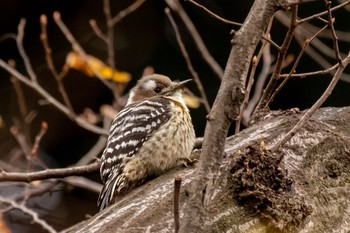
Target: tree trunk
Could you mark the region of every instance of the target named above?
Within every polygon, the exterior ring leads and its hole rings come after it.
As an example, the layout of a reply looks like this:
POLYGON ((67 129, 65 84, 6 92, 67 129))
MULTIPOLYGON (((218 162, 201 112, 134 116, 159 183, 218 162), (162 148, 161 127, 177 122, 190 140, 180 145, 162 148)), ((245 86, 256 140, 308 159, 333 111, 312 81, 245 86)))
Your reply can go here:
MULTIPOLYGON (((272 145, 297 123, 302 114, 296 111, 278 112, 272 112, 249 128, 227 139, 225 151, 226 155, 220 167, 217 186, 206 214, 204 226, 205 232, 299 232, 302 228, 302 232, 345 232, 350 231, 350 107, 343 108, 325 108, 318 110, 305 127, 298 132, 279 152, 272 154, 264 145, 272 145), (278 158, 283 158, 280 164, 278 158)), ((149 182, 134 190, 116 204, 96 215, 64 231, 65 232, 97 232, 101 233, 130 232, 174 232, 173 207, 173 185, 175 176, 182 176, 182 183, 180 201, 181 211, 188 203, 188 190, 194 179, 194 167, 188 168, 177 168, 149 182)), ((184 215, 180 211, 180 218, 184 215)))

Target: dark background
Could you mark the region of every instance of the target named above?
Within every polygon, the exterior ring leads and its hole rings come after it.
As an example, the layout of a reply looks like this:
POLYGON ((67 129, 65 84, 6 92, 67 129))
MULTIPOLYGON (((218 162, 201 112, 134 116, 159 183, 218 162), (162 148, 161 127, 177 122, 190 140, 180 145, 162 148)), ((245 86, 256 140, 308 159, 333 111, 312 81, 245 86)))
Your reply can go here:
MULTIPOLYGON (((89 24, 89 19, 95 19, 100 27, 104 30, 105 20, 102 7, 102 1, 82 0, 67 1, 63 0, 39 1, 1 0, 0 19, 0 37, 7 33, 17 33, 17 26, 21 18, 26 18, 27 22, 25 30, 24 46, 41 85, 51 94, 62 102, 56 83, 46 65, 44 50, 39 38, 40 34, 39 18, 41 14, 46 14, 49 20, 48 29, 49 42, 52 49, 55 65, 59 71, 64 64, 66 55, 72 48, 51 18, 53 11, 60 11, 64 22, 82 46, 86 52, 104 61, 107 60, 106 46, 94 33, 89 24)), ((145 2, 139 9, 128 16, 115 27, 116 68, 132 73, 133 79, 128 88, 133 86, 146 66, 152 66, 157 73, 165 74, 173 79, 185 80, 191 77, 183 57, 178 47, 173 30, 164 12, 165 2, 158 0, 145 2)), ((41 143, 41 155, 49 167, 65 167, 77 161, 92 147, 98 136, 79 127, 51 105, 41 105, 37 102, 42 98, 33 90, 23 86, 29 110, 37 111, 37 115, 30 127, 33 137, 39 132, 41 121, 47 121, 49 128, 41 143)), ((97 210, 96 205, 97 195, 83 190, 62 186, 63 191, 55 196, 58 202, 47 206, 49 213, 45 212, 49 222, 59 230, 84 218, 86 213, 94 214, 97 210)), ((184 2, 183 6, 195 24, 210 52, 224 69, 230 49, 230 29, 238 29, 220 22, 189 3, 184 2)), ((98 79, 88 78, 78 71, 71 71, 63 81, 76 112, 81 113, 86 107, 98 112, 101 104, 111 104, 113 97, 110 91, 98 79)), ((272 104, 271 109, 285 109, 296 107, 303 109, 311 107, 327 87, 331 76, 327 75, 301 79, 291 79, 272 104)), ((14 119, 20 117, 16 95, 7 73, 0 69, 0 113, 6 125, 0 129, 0 157, 6 158, 13 153, 14 148, 19 146, 9 131, 14 119)), ((220 83, 218 79, 204 63, 185 28, 179 23, 180 29, 195 68, 204 84, 210 103, 213 102, 220 83)), ((253 1, 230 1, 226 0, 212 1, 198 1, 222 17, 237 22, 243 22, 248 13, 253 1)), ((0 41, 0 58, 4 60, 15 59, 19 72, 27 75, 13 39, 0 41)), ((348 106, 350 102, 349 83, 340 82, 330 98, 326 101, 325 106, 348 106)), ((206 113, 203 107, 191 111, 197 135, 202 137, 204 130, 206 113)), ((335 12, 336 28, 349 32, 349 13, 343 10, 335 12)), ((297 69, 298 73, 322 69, 305 54, 297 69)), ((307 16, 325 9, 322 2, 300 6, 300 16, 307 16)), ((287 28, 276 22, 271 32, 273 40, 281 45, 287 28)), ((134 1, 110 1, 113 15, 130 5, 134 1)), ((288 52, 297 56, 301 48, 294 41, 288 52)), ((346 54, 350 45, 341 43, 341 51, 346 54)), ((45 202, 53 198, 48 195, 41 198, 40 203, 45 202)), ((98 173, 89 177, 99 181, 98 173)), ((196 87, 192 83, 191 90, 198 94, 196 87)), ((6 220, 18 223, 17 217, 6 220)), ((271 50, 275 57, 277 51, 271 50)), ((19 222, 16 227, 23 224, 19 222)))

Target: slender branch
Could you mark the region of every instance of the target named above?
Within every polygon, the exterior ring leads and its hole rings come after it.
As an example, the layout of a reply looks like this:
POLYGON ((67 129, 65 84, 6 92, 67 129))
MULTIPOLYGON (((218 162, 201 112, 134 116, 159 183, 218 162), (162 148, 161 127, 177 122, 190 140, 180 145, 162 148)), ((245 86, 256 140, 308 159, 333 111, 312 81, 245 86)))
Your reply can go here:
POLYGON ((195 1, 191 0, 184 0, 189 2, 191 3, 197 7, 203 10, 209 14, 211 16, 218 20, 223 22, 227 24, 238 26, 242 26, 242 23, 239 23, 235 22, 225 19, 214 13, 207 8, 200 4, 195 1))
POLYGON ((306 49, 314 38, 321 32, 324 30, 329 26, 327 25, 324 26, 324 27, 320 29, 317 33, 310 38, 305 40, 305 42, 302 48, 289 73, 289 74, 275 90, 268 101, 267 105, 270 105, 276 96, 286 83, 291 77, 291 76, 295 71, 306 49))
POLYGON ((56 80, 57 84, 58 84, 58 88, 63 98, 63 100, 65 104, 69 109, 71 111, 71 115, 75 117, 75 113, 74 110, 67 93, 64 86, 63 81, 62 83, 63 75, 66 73, 58 74, 58 73, 55 67, 52 57, 52 51, 49 45, 48 39, 47 28, 47 19, 46 15, 41 15, 40 20, 41 29, 41 33, 40 38, 42 42, 44 48, 46 61, 49 69, 56 80))
POLYGON ((21 19, 19 24, 18 27, 18 32, 16 40, 17 44, 17 47, 21 56, 23 60, 27 71, 29 76, 33 82, 37 83, 37 78, 35 73, 34 72, 30 62, 29 58, 26 53, 23 46, 24 30, 26 22, 26 20, 25 19, 21 19))
MULTIPOLYGON (((267 40, 262 40, 262 44, 257 56, 254 56, 252 60, 252 66, 246 89, 246 93, 241 107, 239 116, 236 122, 235 129, 235 134, 236 134, 240 131, 240 127, 242 120, 243 119, 245 110, 248 104, 248 102, 250 95, 251 90, 254 83, 255 71, 256 73, 257 66, 261 58, 264 53, 266 45, 267 45, 267 49, 270 49, 270 47, 267 40)), ((265 37, 270 38, 270 32, 274 18, 272 17, 269 23, 265 33, 265 37)))
POLYGON ((174 222, 175 228, 174 232, 177 233, 179 232, 180 226, 180 221, 179 206, 180 192, 181 188, 182 178, 178 176, 174 178, 174 198, 173 202, 174 212, 174 222))
POLYGON ((337 70, 330 83, 327 88, 322 95, 310 109, 304 114, 296 125, 280 140, 274 145, 271 148, 272 152, 277 150, 292 138, 300 128, 304 126, 306 123, 312 116, 321 106, 326 100, 329 97, 340 78, 340 77, 348 64, 350 63, 350 52, 347 57, 340 62, 337 70))
POLYGON ((62 178, 70 176, 79 175, 84 175, 93 173, 97 171, 100 167, 100 163, 101 162, 97 161, 93 163, 88 165, 72 167, 67 168, 51 169, 35 172, 17 173, 19 172, 8 172, 0 171, 0 181, 8 181, 27 182, 31 182, 36 180, 40 180, 56 178, 62 178))
POLYGON ((290 22, 290 26, 286 36, 279 52, 274 72, 265 89, 257 107, 256 108, 253 114, 254 116, 260 109, 268 107, 267 103, 277 82, 279 76, 281 72, 284 60, 293 37, 295 29, 296 29, 297 25, 298 6, 294 5, 293 7, 292 5, 292 17, 290 22))
POLYGON ((39 146, 39 144, 42 138, 46 132, 48 127, 47 123, 46 122, 42 122, 40 131, 39 132, 36 136, 35 139, 34 144, 31 151, 30 156, 32 158, 36 157, 39 146))
POLYGON ((218 64, 210 54, 203 41, 200 35, 192 22, 189 17, 184 10, 178 0, 165 0, 165 1, 172 11, 176 12, 178 14, 188 30, 189 34, 190 34, 194 41, 194 43, 201 55, 204 60, 220 80, 223 76, 223 71, 219 64, 218 64))
POLYGON ((338 39, 334 28, 334 24, 335 20, 332 16, 331 7, 331 1, 325 0, 324 1, 324 2, 327 8, 328 16, 328 24, 331 30, 332 35, 333 39, 333 44, 335 56, 339 64, 342 60, 342 59, 340 55, 339 48, 338 39))
POLYGON ((121 21, 124 17, 138 9, 145 1, 146 0, 137 0, 131 5, 125 9, 121 11, 115 16, 110 20, 111 26, 113 26, 121 21))
POLYGON ((71 115, 71 111, 68 108, 58 101, 52 96, 36 82, 31 81, 16 70, 14 69, 1 59, 0 60, 0 67, 4 69, 9 73, 15 77, 20 81, 29 87, 36 91, 42 96, 50 103, 54 106, 59 110, 69 117, 73 117, 72 118, 77 124, 86 129, 97 134, 108 135, 108 131, 90 123, 78 116, 75 117, 71 115))
POLYGON ((108 39, 107 39, 106 35, 104 35, 98 26, 96 20, 92 19, 89 21, 90 25, 97 36, 107 44, 108 43, 108 39))
POLYGON ((167 9, 166 7, 165 11, 174 30, 178 44, 182 53, 184 57, 188 68, 193 77, 201 96, 202 100, 202 101, 207 112, 208 114, 210 111, 210 106, 203 86, 198 74, 193 67, 188 53, 180 35, 180 33, 174 19, 173 18, 168 7, 167 9))
MULTIPOLYGON (((328 8, 327 10, 311 16, 307 17, 303 19, 299 19, 297 22, 297 24, 301 24, 307 21, 318 18, 319 17, 329 14, 328 8)), ((332 8, 330 8, 331 13, 332 12, 342 8, 347 5, 350 4, 350 0, 348 0, 332 8)))
POLYGON ((288 76, 295 77, 304 78, 308 76, 323 75, 329 73, 339 67, 339 62, 331 67, 330 68, 316 71, 302 73, 292 74, 282 74, 281 73, 280 78, 285 78, 290 77, 288 76))
MULTIPOLYGON (((106 145, 107 137, 101 135, 98 140, 90 150, 83 156, 81 158, 75 165, 78 166, 86 165, 88 164, 97 158, 98 154, 104 149, 106 145)), ((114 117, 112 118, 111 119, 105 116, 103 118, 103 128, 107 130, 108 129, 110 128, 111 122, 114 117)))
POLYGON ((30 145, 28 145, 28 141, 26 139, 24 135, 19 132, 19 128, 16 126, 12 126, 10 129, 10 131, 15 138, 22 151, 25 153, 26 157, 30 154, 30 145))
POLYGON ((110 5, 110 0, 104 0, 103 3, 103 10, 106 18, 107 24, 107 36, 106 34, 107 42, 107 47, 108 59, 108 63, 114 72, 116 68, 115 61, 114 42, 114 26, 112 23, 112 19, 110 5))
MULTIPOLYGON (((80 45, 69 30, 62 20, 61 17, 60 13, 57 11, 55 11, 53 15, 53 17, 56 23, 61 30, 64 35, 65 35, 67 40, 71 43, 73 50, 77 52, 83 59, 85 61, 89 60, 88 59, 88 55, 87 54, 80 45)), ((100 78, 100 79, 102 83, 106 85, 108 88, 112 90, 114 94, 117 92, 114 92, 114 87, 107 82, 107 81, 100 77, 100 75, 95 69, 91 69, 91 70, 96 77, 100 78)))
POLYGON ((38 214, 32 210, 28 208, 23 204, 19 204, 13 200, 0 196, 0 202, 10 205, 12 208, 17 209, 28 215, 32 217, 33 221, 34 222, 38 224, 45 230, 51 233, 56 233, 57 231, 43 219, 39 218, 38 214))

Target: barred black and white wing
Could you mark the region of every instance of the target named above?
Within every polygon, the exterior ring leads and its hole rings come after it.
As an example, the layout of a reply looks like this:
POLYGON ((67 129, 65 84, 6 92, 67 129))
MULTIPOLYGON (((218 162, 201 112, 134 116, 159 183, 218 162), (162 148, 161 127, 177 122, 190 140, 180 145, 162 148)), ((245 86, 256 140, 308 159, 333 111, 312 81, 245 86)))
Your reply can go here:
POLYGON ((114 202, 115 196, 126 189, 128 185, 123 175, 124 161, 129 157, 137 156, 138 150, 142 147, 143 143, 147 141, 152 134, 170 119, 170 105, 168 100, 163 98, 152 98, 139 103, 130 104, 123 109, 117 116, 113 122, 110 130, 110 134, 108 139, 106 148, 103 153, 101 160, 102 164, 100 170, 101 177, 104 184, 103 190, 101 191, 98 203, 102 209, 114 202))

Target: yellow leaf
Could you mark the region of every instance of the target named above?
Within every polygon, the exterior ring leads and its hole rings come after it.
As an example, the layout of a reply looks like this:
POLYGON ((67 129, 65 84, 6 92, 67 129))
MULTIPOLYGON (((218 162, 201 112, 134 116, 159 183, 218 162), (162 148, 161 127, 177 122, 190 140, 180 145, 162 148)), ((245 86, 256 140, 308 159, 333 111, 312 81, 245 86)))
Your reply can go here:
POLYGON ((97 58, 90 55, 87 55, 85 61, 78 53, 74 52, 71 52, 67 55, 66 60, 66 65, 71 68, 75 69, 82 72, 88 76, 92 77, 96 76, 101 79, 104 79, 111 80, 117 83, 127 83, 131 80, 131 76, 129 73, 116 70, 113 73, 113 69, 107 65, 97 58))
POLYGON ((183 98, 187 107, 192 108, 198 108, 200 106, 200 102, 197 97, 188 95, 189 94, 184 93, 183 96, 183 98))

